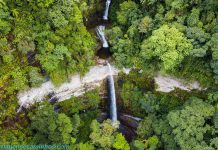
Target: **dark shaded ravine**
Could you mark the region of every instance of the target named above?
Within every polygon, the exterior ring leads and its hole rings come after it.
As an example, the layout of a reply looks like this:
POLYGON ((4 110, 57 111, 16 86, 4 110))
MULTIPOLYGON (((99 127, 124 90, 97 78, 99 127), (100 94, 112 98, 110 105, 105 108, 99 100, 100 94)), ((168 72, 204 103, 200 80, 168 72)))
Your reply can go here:
MULTIPOLYGON (((135 137, 137 128, 139 121, 140 120, 135 120, 134 117, 121 113, 118 111, 116 115, 120 123, 119 129, 118 130, 124 135, 127 140, 127 141, 131 142, 134 137, 135 137)), ((101 102, 100 108, 102 108, 101 111, 100 115, 97 120, 100 122, 103 122, 106 118, 114 119, 111 114, 113 109, 118 109, 116 108, 112 108, 111 105, 111 86, 110 88, 111 84, 109 80, 108 80, 107 84, 108 88, 107 92, 103 92, 108 94, 107 95, 103 94, 102 96, 103 98, 103 102, 101 102)), ((93 14, 91 19, 88 19, 87 29, 88 28, 92 30, 94 27, 98 26, 97 28, 100 26, 104 26, 107 28, 109 27, 111 23, 107 20, 103 20, 108 17, 104 14, 104 18, 102 14, 102 12, 95 12, 97 13, 93 14)), ((96 54, 97 57, 103 59, 104 59, 107 61, 109 60, 112 54, 110 51, 110 45, 107 46, 109 47, 105 47, 103 42, 100 36, 105 36, 103 35, 99 35, 98 31, 97 30, 97 34, 100 40, 98 41, 102 42, 102 44, 101 48, 99 48, 96 54)), ((105 5, 108 5, 107 0, 105 5)), ((106 38, 106 37, 104 38, 108 41, 106 38)))

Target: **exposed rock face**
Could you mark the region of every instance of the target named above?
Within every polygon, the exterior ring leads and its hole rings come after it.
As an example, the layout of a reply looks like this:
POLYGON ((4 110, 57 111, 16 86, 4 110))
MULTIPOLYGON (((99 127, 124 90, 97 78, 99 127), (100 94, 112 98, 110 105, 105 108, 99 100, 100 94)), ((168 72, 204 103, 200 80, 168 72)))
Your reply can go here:
MULTIPOLYGON (((58 87, 54 86, 51 81, 46 82, 41 85, 41 86, 37 88, 33 88, 27 91, 18 93, 19 104, 24 107, 28 107, 36 102, 44 101, 44 97, 50 93, 54 93, 54 96, 58 98, 58 101, 62 101, 68 99, 73 96, 79 96, 83 94, 87 91, 91 90, 101 85, 102 81, 109 75, 108 67, 103 65, 99 65, 91 68, 89 72, 83 77, 82 77, 78 74, 72 76, 70 80, 70 82, 65 83, 58 87)), ((111 74, 113 75, 117 75, 119 71, 114 67, 112 65, 111 70, 111 74)))
MULTIPOLYGON (((64 83, 61 86, 57 87, 54 86, 51 81, 46 82, 41 85, 40 87, 36 88, 31 88, 30 90, 18 93, 18 97, 20 106, 22 106, 26 108, 30 106, 36 102, 40 102, 44 100, 44 97, 50 93, 54 93, 53 97, 57 97, 58 101, 62 101, 68 99, 73 96, 79 96, 85 93, 85 92, 93 89, 100 86, 103 80, 106 79, 109 74, 108 67, 104 65, 99 65, 92 67, 88 73, 83 77, 82 77, 78 74, 72 76, 70 80, 70 82, 64 83)), ((158 86, 157 91, 165 92, 169 92, 174 90, 175 88, 179 88, 183 90, 189 91, 193 89, 202 90, 199 83, 196 81, 192 83, 188 84, 184 84, 186 80, 180 79, 179 79, 169 76, 165 76, 159 75, 155 77, 155 81, 158 86)), ((117 75, 121 70, 116 69, 114 66, 111 66, 112 70, 112 75, 117 75)), ((122 71, 127 74, 128 74, 131 69, 125 69, 125 67, 122 71)))
POLYGON ((174 90, 176 88, 178 88, 186 91, 190 91, 195 89, 198 90, 202 90, 201 86, 200 86, 199 82, 195 81, 191 83, 187 84, 184 83, 186 83, 184 79, 180 79, 167 75, 168 76, 163 76, 159 74, 158 76, 154 78, 155 80, 155 82, 158 86, 157 91, 166 92, 170 92, 174 90))

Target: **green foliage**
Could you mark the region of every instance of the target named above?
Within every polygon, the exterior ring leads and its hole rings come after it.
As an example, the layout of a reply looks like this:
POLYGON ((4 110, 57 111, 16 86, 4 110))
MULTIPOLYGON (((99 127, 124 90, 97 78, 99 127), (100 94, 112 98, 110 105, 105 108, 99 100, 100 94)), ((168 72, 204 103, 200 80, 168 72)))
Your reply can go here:
POLYGON ((212 52, 212 57, 211 66, 213 69, 214 74, 215 74, 214 76, 216 83, 218 79, 217 73, 218 75, 218 68, 217 70, 218 66, 217 68, 218 62, 218 42, 217 38, 218 40, 218 33, 214 33, 216 34, 213 34, 211 40, 210 39, 210 44, 212 52))
POLYGON ((42 8, 49 7, 49 4, 50 6, 53 2, 54 4, 54 0, 36 0, 38 1, 30 0, 26 0, 28 1, 30 5, 33 5, 31 6, 35 8, 36 7, 42 8))
POLYGON ((119 26, 116 26, 108 30, 107 31, 107 35, 109 39, 110 44, 115 45, 116 45, 117 41, 122 38, 123 38, 123 32, 119 26))
POLYGON ((79 111, 92 108, 96 108, 98 105, 100 101, 99 90, 97 89, 95 90, 86 92, 82 97, 77 97, 79 98, 75 97, 71 98, 71 99, 60 102, 60 106, 62 107, 61 110, 65 113, 69 115, 71 115, 79 111))
POLYGON ((8 50, 8 46, 7 45, 8 43, 6 38, 0 38, 0 44, 1 52, 0 50, 1 54, 0 52, 1 56, 3 56, 6 51, 8 50))
POLYGON ((202 87, 208 87, 214 84, 213 73, 210 67, 210 65, 209 63, 205 63, 205 59, 201 58, 199 58, 187 57, 182 63, 176 70, 172 72, 174 75, 181 78, 185 78, 190 81, 196 81, 196 80, 200 82, 202 87))
POLYGON ((158 112, 160 108, 159 109, 160 105, 159 107, 159 101, 156 96, 149 92, 143 96, 140 100, 140 105, 141 109, 145 111, 147 113, 153 113, 158 112))
POLYGON ((80 114, 80 125, 78 129, 79 131, 77 135, 76 136, 78 141, 81 142, 85 142, 91 140, 89 139, 89 135, 90 135, 92 131, 89 125, 93 122, 92 121, 98 117, 100 113, 99 110, 95 110, 93 111, 88 111, 85 113, 80 114))
POLYGON ((4 145, 23 145, 27 144, 27 138, 24 130, 19 128, 20 129, 4 129, 0 128, 0 132, 1 136, 0 143, 4 145))
POLYGON ((117 134, 115 138, 115 142, 113 144, 113 148, 117 149, 118 150, 130 150, 130 149, 129 145, 125 139, 125 137, 120 133, 118 134, 117 134))
POLYGON ((191 28, 187 28, 186 32, 186 36, 190 39, 192 40, 193 50, 191 53, 194 57, 201 57, 205 56, 208 49, 207 41, 210 39, 210 34, 205 32, 202 28, 196 27, 189 27, 191 28))
POLYGON ((130 25, 139 18, 139 11, 138 6, 135 2, 131 1, 124 1, 124 2, 120 4, 120 11, 117 12, 117 20, 119 24, 127 26, 130 25))
POLYGON ((122 85, 122 89, 120 95, 123 101, 123 102, 125 108, 129 108, 130 110, 136 114, 140 111, 138 109, 140 106, 139 101, 141 97, 142 94, 139 89, 135 86, 134 85, 134 84, 127 82, 122 85))
POLYGON ((149 146, 148 150, 153 150, 157 149, 159 141, 159 140, 157 136, 153 136, 148 138, 148 144, 149 146))
POLYGON ((145 16, 142 20, 141 18, 141 21, 138 27, 139 31, 139 32, 143 33, 147 33, 152 27, 152 20, 149 16, 145 16))
POLYGON ((150 77, 151 75, 146 72, 141 73, 140 74, 138 70, 133 70, 127 75, 121 72, 119 75, 118 83, 122 83, 117 87, 118 99, 120 99, 121 97, 122 103, 122 107, 121 109, 130 111, 135 115, 144 117, 143 116, 144 114, 152 111, 158 107, 155 106, 150 106, 157 102, 158 101, 155 101, 146 99, 146 97, 145 92, 149 90, 153 90, 153 83, 151 78, 150 77), (148 110, 147 111, 147 107, 152 108, 148 110))
POLYGON ((48 17, 51 23, 55 28, 59 28, 66 27, 68 25, 69 21, 65 18, 64 13, 62 13, 60 9, 57 8, 59 7, 55 7, 48 12, 48 17))
POLYGON ((79 143, 78 146, 78 150, 94 150, 94 146, 88 143, 79 143))
POLYGON ((80 125, 81 120, 80 119, 79 115, 78 114, 74 114, 76 115, 73 115, 72 120, 73 128, 72 133, 75 137, 76 133, 77 135, 79 131, 78 129, 80 125))
POLYGON ((153 136, 151 137, 150 137, 146 140, 135 140, 133 143, 133 148, 137 150, 145 150, 143 149, 150 150, 154 150, 158 148, 158 146, 159 140, 157 136, 153 136))
POLYGON ((44 79, 39 72, 39 69, 35 67, 31 68, 31 69, 29 73, 29 82, 30 82, 32 87, 36 87, 41 85, 44 81, 44 79))
MULTIPOLYGON (((73 127, 70 118, 66 116, 66 115, 62 113, 58 114, 55 113, 54 110, 53 106, 49 104, 41 104, 33 114, 30 114, 31 124, 31 129, 33 136, 33 143, 38 144, 69 144, 71 141, 71 133, 73 129, 73 127)), ((74 131, 76 130, 75 128, 74 131)))
POLYGON ((10 15, 9 9, 6 3, 7 2, 1 1, 0 2, 0 35, 2 34, 6 34, 10 32, 11 28, 11 24, 10 24, 12 17, 10 15))
POLYGON ((187 18, 187 22, 188 26, 193 27, 193 26, 197 26, 198 22, 199 24, 199 20, 200 10, 199 9, 193 8, 191 13, 189 17, 187 18))
POLYGON ((99 89, 87 92, 82 97, 75 97, 57 104, 61 108, 59 113, 55 113, 53 105, 47 104, 36 105, 20 114, 15 113, 18 107, 17 93, 30 87, 39 87, 44 81, 44 76, 49 76, 54 85, 58 85, 68 80, 71 75, 78 72, 82 75, 88 71, 89 67, 94 64, 94 49, 96 45, 95 37, 87 31, 91 31, 92 17, 103 10, 104 2, 99 0, 0 0, 0 128, 0 144, 70 144, 72 150, 77 149, 85 150, 104 149, 130 149, 142 150, 147 149, 151 150, 158 149, 178 149, 209 150, 218 149, 217 131, 218 127, 218 100, 216 84, 218 80, 218 41, 217 10, 218 4, 216 0, 203 1, 199 0, 168 0, 164 1, 152 0, 128 0, 112 1, 110 9, 110 23, 107 35, 111 48, 113 63, 120 68, 127 67, 132 69, 129 75, 120 74, 116 86, 118 109, 123 113, 128 113, 143 118, 138 127, 136 136, 130 146, 122 134, 118 132, 109 119, 100 124, 95 119, 100 116, 98 106, 101 99, 99 95, 99 89), (153 76, 159 70, 184 78, 188 81, 198 80, 206 89, 199 95, 202 99, 190 97, 197 94, 193 92, 184 92, 179 90, 169 93, 154 92, 153 76), (30 116, 26 116, 28 110, 30 116), (41 72, 45 72, 42 77, 41 72))
MULTIPOLYGON (((110 50, 114 53, 113 56, 116 62, 118 67, 126 66, 127 67, 131 67, 133 64, 134 55, 136 52, 135 46, 133 42, 130 38, 126 34, 124 36, 122 31, 119 27, 115 27, 110 30, 107 31, 108 36, 110 39, 109 41, 111 45, 113 45, 112 49, 110 50)), ((131 31, 129 29, 127 32, 129 31, 129 34, 131 34, 131 31)))
POLYGON ((212 105, 214 105, 218 103, 218 92, 216 91, 214 92, 212 92, 208 94, 208 103, 212 105))
POLYGON ((18 46, 18 49, 21 53, 26 54, 28 53, 26 52, 33 51, 35 50, 35 46, 34 42, 27 38, 26 40, 23 40, 19 42, 17 46, 18 46))
POLYGON ((211 140, 210 147, 214 148, 212 149, 217 149, 218 147, 218 138, 215 138, 211 140))
POLYGON ((66 47, 62 45, 57 45, 55 49, 54 47, 54 51, 49 54, 48 55, 48 52, 46 57, 43 53, 43 55, 38 55, 38 58, 42 64, 43 68, 45 68, 46 71, 50 73, 56 70, 61 62, 62 60, 63 62, 65 57, 70 57, 70 53, 66 47))
POLYGON ((97 146, 97 147, 101 147, 105 149, 109 149, 111 146, 112 148, 113 142, 115 138, 113 135, 115 133, 116 127, 115 129, 112 125, 112 122, 109 120, 104 121, 102 124, 99 123, 95 120, 93 120, 93 122, 91 124, 92 133, 90 134, 90 138, 93 144, 97 146))
POLYGON ((144 150, 145 146, 145 145, 142 141, 138 140, 134 140, 133 143, 133 148, 137 150, 144 150))
POLYGON ((111 121, 112 120, 107 119, 102 123, 97 122, 97 120, 93 120, 90 127, 92 131, 90 135, 91 143, 94 144, 97 149, 112 149, 112 147, 119 150, 128 150, 130 149, 129 145, 122 134, 116 132, 117 128, 115 126, 111 121))
POLYGON ((153 123, 156 119, 155 115, 149 115, 145 117, 142 122, 140 122, 138 127, 137 130, 137 134, 141 139, 145 139, 153 135, 153 132, 152 127, 153 123))
MULTIPOLYGON (((93 49, 95 45, 94 39, 91 35, 86 29, 83 22, 83 17, 82 10, 80 10, 80 5, 75 1, 63 1, 65 2, 50 0, 43 1, 41 0, 33 1, 29 0, 27 1, 16 1, 16 3, 11 2, 8 6, 12 11, 13 18, 15 17, 13 25, 12 32, 8 36, 7 34, 7 39, 10 45, 10 48, 15 48, 23 54, 28 54, 26 52, 33 51, 37 54, 35 59, 39 61, 43 68, 50 77, 55 84, 59 84, 67 80, 69 75, 76 72, 80 72, 83 74, 88 70, 89 66, 93 64, 93 59, 94 53, 93 49)), ((5 15, 2 15, 2 19, 11 19, 5 16, 9 15, 6 10, 5 15)), ((6 57, 5 56, 4 60, 7 64, 9 60, 10 62, 10 57, 6 57)), ((20 57, 14 52, 15 58, 20 57)), ((23 61, 25 57, 20 60, 23 61)), ((6 53, 10 56, 10 53, 6 53)))
POLYGON ((211 35, 217 32, 217 23, 216 6, 218 6, 216 2, 212 0, 208 2, 204 1, 173 0, 169 0, 162 2, 154 0, 142 0, 134 2, 130 1, 120 2, 120 8, 116 7, 117 11, 117 18, 114 24, 118 35, 117 37, 113 28, 109 35, 109 40, 112 47, 111 49, 117 66, 120 67, 132 67, 145 70, 152 68, 155 70, 160 70, 170 72, 181 72, 192 81, 193 76, 196 76, 198 80, 205 85, 209 85, 213 82, 210 77, 213 75, 216 81, 216 69, 217 63, 215 59, 212 60, 210 56, 213 49, 212 43, 216 43, 215 36, 211 42, 211 35), (193 75, 192 71, 186 72, 187 71, 185 67, 180 66, 185 64, 189 67, 189 63, 186 64, 187 59, 191 59, 190 58, 195 60, 196 56, 202 58, 202 66, 193 67, 193 75), (214 71, 214 75, 210 73, 212 68, 214 71), (181 67, 178 71, 177 67, 181 67), (205 82, 209 79, 209 83, 205 82), (208 65, 211 64, 211 69, 208 65))
MULTIPOLYGON (((216 130, 218 130, 218 108, 216 108, 216 112, 215 112, 213 120, 214 120, 214 125, 216 130)), ((217 105, 217 107, 218 107, 218 106, 217 105)))
POLYGON ((10 84, 10 90, 14 91, 13 90, 17 91, 22 90, 26 88, 27 88, 27 80, 26 75, 24 71, 22 71, 20 67, 15 68, 13 71, 12 71, 10 75, 11 75, 12 81, 10 84))
POLYGON ((190 149, 198 147, 196 146, 207 147, 206 143, 204 140, 204 135, 211 130, 211 127, 206 123, 206 119, 207 119, 213 116, 214 110, 213 106, 210 105, 204 102, 200 99, 195 98, 191 98, 183 107, 182 110, 178 110, 170 112, 167 117, 169 121, 170 126, 173 128, 173 133, 175 136, 175 140, 181 148, 182 149, 190 149))
POLYGON ((176 141, 175 141, 171 126, 170 126, 168 121, 166 117, 164 116, 163 115, 162 119, 161 119, 154 121, 152 127, 153 127, 153 131, 155 134, 155 135, 159 136, 160 142, 162 143, 162 147, 165 149, 178 149, 178 147, 176 141))
POLYGON ((78 1, 79 5, 80 5, 80 9, 82 10, 83 15, 85 18, 90 17, 91 17, 92 14, 98 12, 98 11, 102 11, 103 5, 102 6, 102 1, 100 0, 87 0, 89 1, 85 0, 80 0, 82 1, 78 1))
POLYGON ((144 60, 148 60, 150 59, 157 58, 157 61, 160 60, 164 69, 167 70, 172 70, 181 63, 185 56, 188 56, 192 50, 192 46, 189 40, 185 37, 183 33, 179 32, 176 28, 167 26, 168 25, 163 25, 158 29, 154 31, 153 30, 152 36, 147 39, 144 40, 141 46, 141 55, 144 60))
MULTIPOLYGON (((46 73, 56 85, 66 81, 71 73, 79 72, 83 75, 93 63, 95 41, 91 34, 88 32, 83 22, 83 8, 78 2, 74 1, 34 0, 18 0, 14 1, 10 0, 0 0, 0 126, 3 127, 7 121, 11 119, 16 115, 17 118, 16 110, 20 107, 18 105, 17 92, 28 89, 29 87, 38 87, 44 82, 44 78, 41 74, 41 71, 46 73)), ((42 141, 46 143, 71 143, 71 128, 76 135, 78 132, 79 124, 78 117, 74 117, 74 122, 76 126, 72 127, 68 117, 62 114, 58 115, 54 113, 53 109, 47 111, 50 113, 41 118, 39 117, 44 115, 37 112, 38 121, 33 119, 32 129, 35 142, 41 144, 42 141)), ((24 134, 20 134, 21 129, 4 129, 1 132, 2 141, 0 143, 4 143, 9 141, 13 144, 25 144, 24 134)), ((80 104, 82 108, 97 106, 100 98, 91 95, 89 96, 92 100, 92 104, 89 103, 84 107, 80 104)), ((84 104, 87 100, 83 100, 84 104)), ((83 6, 85 3, 83 0, 83 6)))

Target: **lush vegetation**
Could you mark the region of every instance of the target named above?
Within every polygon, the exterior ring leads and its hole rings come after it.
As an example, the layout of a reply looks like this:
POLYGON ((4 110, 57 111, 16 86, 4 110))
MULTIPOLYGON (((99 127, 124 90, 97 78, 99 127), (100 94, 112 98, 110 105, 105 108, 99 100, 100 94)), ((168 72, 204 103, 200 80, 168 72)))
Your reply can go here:
POLYGON ((193 149, 217 149, 217 138, 218 134, 216 125, 217 119, 217 111, 218 93, 209 91, 205 93, 194 92, 190 93, 179 90, 174 91, 170 93, 162 93, 153 91, 146 83, 148 82, 146 79, 147 75, 138 73, 134 71, 127 76, 123 74, 120 75, 120 80, 123 80, 122 84, 118 86, 120 99, 121 99, 123 103, 120 109, 139 117, 144 118, 139 124, 137 131, 137 136, 131 143, 132 149, 180 149, 184 150, 193 149), (137 78, 139 75, 141 79, 137 78))
POLYGON ((69 144, 71 150, 92 150, 96 149, 105 150, 113 149, 122 150, 150 150, 161 149, 172 150, 176 149, 187 150, 218 150, 218 27, 218 0, 167 0, 163 1, 153 0, 126 0, 112 1, 110 9, 110 24, 106 32, 112 54, 111 59, 112 63, 118 67, 133 68, 129 74, 120 73, 115 81, 118 104, 118 112, 142 118, 137 128, 134 135, 128 135, 112 123, 110 119, 103 119, 102 112, 106 112, 108 107, 100 93, 104 93, 106 88, 101 88, 90 91, 79 97, 73 97, 67 100, 54 104, 48 103, 48 96, 44 102, 38 103, 20 113, 16 113, 19 107, 17 93, 31 88, 38 87, 49 79, 57 86, 68 81, 72 74, 79 73, 83 76, 94 63, 94 59, 98 43, 88 24, 95 14, 103 11, 104 3, 100 0, 0 0, 0 138, 0 145, 9 144, 17 145, 46 144, 69 144), (169 93, 157 92, 153 79, 157 72, 185 79, 189 82, 197 80, 205 90, 188 92, 177 89, 169 93))
POLYGON ((142 0, 138 1, 128 1, 120 2, 120 4, 112 5, 112 9, 118 10, 111 12, 113 17, 113 27, 108 30, 109 41, 112 46, 113 56, 116 64, 120 67, 134 67, 146 70, 159 70, 173 74, 177 76, 181 76, 191 80, 197 79, 204 85, 209 85, 213 83, 217 83, 217 68, 216 64, 217 42, 217 9, 218 2, 213 0, 207 1, 198 0, 200 1, 172 0, 163 1, 149 0, 142 0))

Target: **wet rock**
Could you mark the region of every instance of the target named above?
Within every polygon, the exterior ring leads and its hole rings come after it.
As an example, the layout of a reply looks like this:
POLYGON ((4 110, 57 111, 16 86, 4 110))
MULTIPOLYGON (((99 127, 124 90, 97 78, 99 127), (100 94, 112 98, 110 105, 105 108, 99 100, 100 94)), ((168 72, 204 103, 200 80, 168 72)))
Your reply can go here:
POLYGON ((54 111, 57 113, 59 113, 61 109, 60 108, 59 106, 54 106, 54 111))
POLYGON ((53 104, 57 102, 58 100, 58 98, 54 96, 55 97, 53 97, 48 101, 52 104, 53 104))

